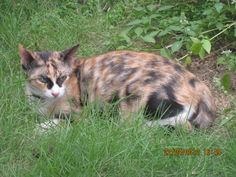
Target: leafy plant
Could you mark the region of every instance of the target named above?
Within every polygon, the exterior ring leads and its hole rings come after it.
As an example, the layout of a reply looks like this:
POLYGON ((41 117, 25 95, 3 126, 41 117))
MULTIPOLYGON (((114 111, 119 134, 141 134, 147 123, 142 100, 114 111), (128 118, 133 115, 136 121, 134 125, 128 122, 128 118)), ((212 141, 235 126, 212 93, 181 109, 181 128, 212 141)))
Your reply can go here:
POLYGON ((221 85, 223 86, 224 90, 229 91, 231 90, 232 83, 231 82, 231 75, 229 73, 225 73, 227 74, 224 74, 220 81, 221 81, 221 85))
POLYGON ((125 41, 128 46, 137 41, 141 41, 148 44, 155 50, 160 50, 160 54, 169 58, 174 54, 178 56, 187 53, 179 59, 185 59, 185 63, 191 63, 191 56, 196 55, 203 59, 204 59, 205 55, 211 52, 213 47, 218 48, 215 44, 215 40, 232 41, 235 36, 236 38, 236 24, 235 20, 236 12, 236 5, 235 1, 222 2, 218 0, 206 1, 180 1, 176 2, 165 0, 157 4, 151 2, 145 6, 141 4, 140 6, 134 8, 134 12, 132 13, 130 22, 126 25, 127 27, 120 33, 121 41, 125 41))
POLYGON ((222 55, 217 58, 217 65, 223 65, 230 71, 225 73, 224 74, 221 79, 220 82, 224 90, 229 91, 233 90, 232 89, 232 72, 234 72, 236 68, 236 55, 230 50, 226 50, 222 52, 222 55))
POLYGON ((231 50, 225 50, 227 51, 223 51, 221 57, 220 55, 217 59, 217 65, 222 65, 226 66, 228 70, 233 71, 235 71, 236 67, 236 55, 234 53, 233 54, 231 50))

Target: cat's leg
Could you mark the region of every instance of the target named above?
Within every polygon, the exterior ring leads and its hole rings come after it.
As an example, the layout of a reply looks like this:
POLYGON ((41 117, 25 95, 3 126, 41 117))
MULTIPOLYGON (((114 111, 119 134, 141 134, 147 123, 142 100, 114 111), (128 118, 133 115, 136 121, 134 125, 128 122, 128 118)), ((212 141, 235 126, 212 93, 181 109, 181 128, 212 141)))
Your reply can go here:
POLYGON ((58 119, 54 118, 54 119, 41 123, 40 122, 40 127, 44 129, 47 129, 52 128, 56 126, 60 123, 60 119, 58 119))
POLYGON ((120 112, 121 116, 121 121, 126 122, 132 122, 136 120, 137 114, 141 109, 141 104, 138 100, 136 101, 130 102, 122 101, 120 102, 119 107, 120 112))
POLYGON ((36 128, 36 132, 40 133, 44 133, 51 129, 56 127, 60 122, 60 119, 54 118, 52 119, 39 124, 36 128))

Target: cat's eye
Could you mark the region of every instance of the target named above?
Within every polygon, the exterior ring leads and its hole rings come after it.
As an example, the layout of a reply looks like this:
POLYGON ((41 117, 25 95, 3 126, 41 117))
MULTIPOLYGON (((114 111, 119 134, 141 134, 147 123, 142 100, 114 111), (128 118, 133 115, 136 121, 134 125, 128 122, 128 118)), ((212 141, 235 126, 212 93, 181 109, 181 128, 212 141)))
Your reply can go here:
POLYGON ((67 76, 63 75, 65 76, 59 76, 61 77, 57 78, 56 83, 61 87, 63 83, 67 78, 67 76))
POLYGON ((49 81, 48 77, 44 76, 40 76, 38 80, 43 83, 48 83, 48 79, 49 81))

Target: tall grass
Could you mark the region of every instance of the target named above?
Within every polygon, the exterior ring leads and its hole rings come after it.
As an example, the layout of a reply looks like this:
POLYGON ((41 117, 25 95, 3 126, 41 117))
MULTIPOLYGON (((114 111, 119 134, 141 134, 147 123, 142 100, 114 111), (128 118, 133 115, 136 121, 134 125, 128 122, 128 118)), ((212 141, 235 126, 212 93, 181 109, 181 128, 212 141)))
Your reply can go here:
POLYGON ((33 111, 27 101, 24 94, 24 74, 21 69, 17 46, 21 43, 33 50, 61 50, 79 42, 81 46, 78 56, 88 56, 102 53, 109 50, 116 49, 118 45, 115 40, 127 16, 126 12, 121 10, 119 5, 135 6, 135 2, 130 1, 125 2, 121 1, 117 2, 119 7, 114 5, 113 9, 106 13, 101 10, 97 10, 98 6, 94 9, 94 4, 81 5, 74 1, 52 1, 6 0, 1 2, 0 27, 0 135, 0 176, 131 176, 234 176, 236 160, 235 124, 234 120, 227 122, 224 126, 220 126, 220 119, 211 130, 188 132, 178 128, 172 132, 159 127, 147 128, 142 125, 143 117, 140 113, 134 116, 137 121, 131 123, 119 122, 119 114, 109 107, 103 113, 93 105, 86 106, 80 116, 80 120, 70 124, 66 122, 57 128, 40 136, 34 131, 40 116, 33 111), (165 154, 165 150, 171 149, 196 149, 201 152, 197 155, 171 155, 165 154), (207 149, 213 150, 220 149, 222 154, 205 154, 207 149))

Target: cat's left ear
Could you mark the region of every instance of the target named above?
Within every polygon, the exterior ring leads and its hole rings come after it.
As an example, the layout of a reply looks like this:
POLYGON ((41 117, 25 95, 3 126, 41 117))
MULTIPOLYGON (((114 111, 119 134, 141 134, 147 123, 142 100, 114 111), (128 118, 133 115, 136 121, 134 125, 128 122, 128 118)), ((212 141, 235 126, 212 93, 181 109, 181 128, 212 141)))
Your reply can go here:
POLYGON ((33 57, 31 53, 32 52, 30 52, 23 47, 23 45, 19 44, 19 54, 21 58, 21 62, 23 69, 27 71, 28 70, 32 68, 33 67, 32 65, 35 59, 33 57))
POLYGON ((70 63, 70 62, 75 54, 79 46, 79 44, 76 45, 70 48, 65 50, 62 52, 63 56, 63 60, 66 62, 70 63))

